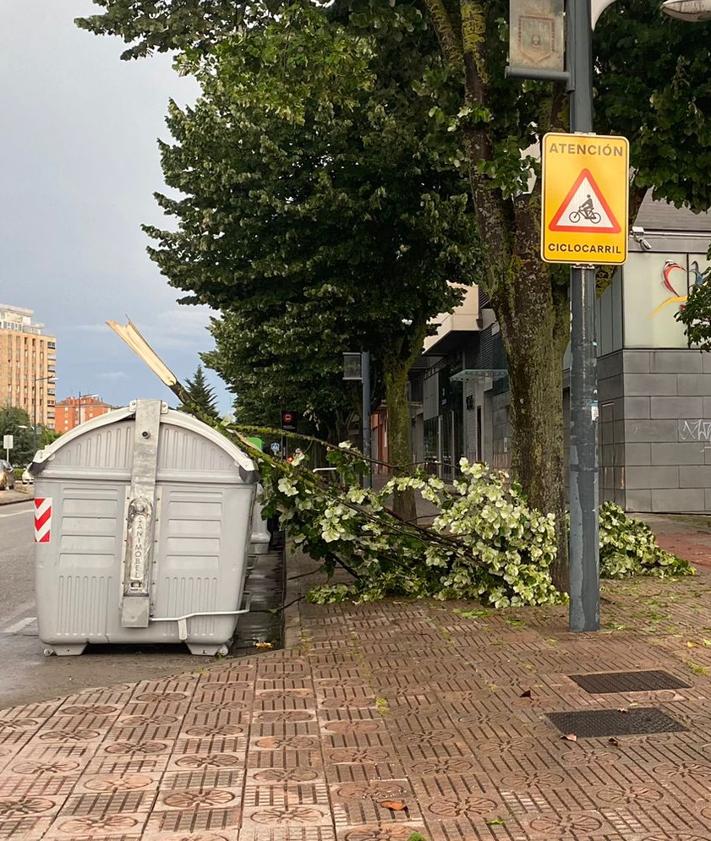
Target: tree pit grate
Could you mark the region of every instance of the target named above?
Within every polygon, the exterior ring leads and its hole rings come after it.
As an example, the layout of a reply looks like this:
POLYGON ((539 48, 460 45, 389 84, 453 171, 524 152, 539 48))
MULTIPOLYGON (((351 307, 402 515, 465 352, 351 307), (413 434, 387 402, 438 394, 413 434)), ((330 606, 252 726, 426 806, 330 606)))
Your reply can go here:
POLYGON ((610 736, 638 735, 686 731, 686 727, 657 708, 634 708, 627 710, 595 710, 552 712, 546 714, 550 721, 564 734, 573 734, 581 738, 590 738, 610 736))
POLYGON ((630 671, 568 675, 571 679, 587 692, 593 694, 599 694, 652 691, 689 688, 689 684, 683 682, 667 672, 659 670, 645 670, 643 671, 630 671))

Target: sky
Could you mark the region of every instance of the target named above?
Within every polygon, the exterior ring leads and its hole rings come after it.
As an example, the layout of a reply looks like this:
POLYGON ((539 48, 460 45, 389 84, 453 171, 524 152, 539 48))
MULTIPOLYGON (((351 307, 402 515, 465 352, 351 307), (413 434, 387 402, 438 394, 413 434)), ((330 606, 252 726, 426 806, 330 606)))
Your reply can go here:
MULTIPOLYGON (((161 397, 175 403, 175 398, 105 325, 107 318, 123 322, 128 314, 179 378, 192 375, 199 361, 198 354, 212 347, 208 309, 177 305, 180 293, 170 287, 146 254, 147 240, 140 223, 166 225, 152 194, 164 188, 156 138, 170 139, 164 120, 169 97, 184 105, 198 94, 195 81, 176 76, 166 55, 127 63, 119 59, 123 41, 98 37, 75 27, 73 19, 99 10, 88 0, 0 0, 0 285, 0 303, 30 308, 57 340, 57 398, 94 392, 116 406, 139 397, 161 397)), ((229 411, 232 399, 215 373, 208 372, 223 411, 229 411)))

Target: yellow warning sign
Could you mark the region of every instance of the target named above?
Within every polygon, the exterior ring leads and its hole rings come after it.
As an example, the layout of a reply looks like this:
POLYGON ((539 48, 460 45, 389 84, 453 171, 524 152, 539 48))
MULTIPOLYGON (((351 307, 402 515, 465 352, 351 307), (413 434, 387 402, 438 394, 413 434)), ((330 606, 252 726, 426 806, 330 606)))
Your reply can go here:
POLYGON ((624 263, 627 257, 629 169, 629 142, 624 137, 583 134, 547 133, 543 139, 542 176, 542 213, 541 256, 546 262, 593 265, 624 263))

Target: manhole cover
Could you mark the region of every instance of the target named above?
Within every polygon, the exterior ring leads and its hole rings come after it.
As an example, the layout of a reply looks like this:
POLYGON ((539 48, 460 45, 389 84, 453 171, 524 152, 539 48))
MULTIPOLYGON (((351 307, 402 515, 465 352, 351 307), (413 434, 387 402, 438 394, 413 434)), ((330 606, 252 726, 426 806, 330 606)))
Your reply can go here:
POLYGON ((569 677, 587 692, 597 694, 634 692, 689 688, 689 684, 683 682, 669 673, 658 670, 599 673, 570 675, 569 677))
POLYGON ((625 735, 634 735, 682 731, 687 730, 684 726, 656 708, 634 708, 626 711, 618 710, 593 710, 547 713, 547 717, 564 734, 574 734, 579 737, 599 737, 625 735))

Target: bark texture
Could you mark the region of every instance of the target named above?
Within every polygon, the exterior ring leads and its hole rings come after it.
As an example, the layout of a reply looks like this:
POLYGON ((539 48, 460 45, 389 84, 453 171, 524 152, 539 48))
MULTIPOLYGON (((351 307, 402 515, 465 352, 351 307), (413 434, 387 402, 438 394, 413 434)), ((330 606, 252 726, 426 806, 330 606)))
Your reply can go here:
MULTIPOLYGON (((388 459, 395 475, 408 475, 412 473, 411 422, 407 388, 409 371, 420 354, 426 333, 426 322, 418 320, 413 326, 411 336, 397 349, 400 353, 395 353, 383 360, 383 377, 386 403, 388 412, 388 459)), ((405 520, 415 523, 417 515, 415 494, 412 490, 394 494, 393 506, 395 513, 405 520)))
POLYGON ((561 295, 559 301, 552 295, 548 269, 536 272, 522 272, 507 284, 505 300, 497 307, 507 352, 511 394, 512 454, 512 472, 522 486, 531 505, 542 511, 556 514, 557 560, 552 572, 554 582, 559 589, 566 590, 568 585, 568 542, 566 522, 565 468, 564 451, 565 439, 563 404, 562 361, 567 342, 569 313, 566 296, 561 295))
MULTIPOLYGON (((407 383, 410 364, 394 361, 384 368, 384 381, 386 401, 388 409, 388 458, 395 475, 408 475, 412 470, 412 462, 410 440, 410 416, 407 395, 407 383)), ((393 507, 396 513, 405 520, 414 522, 416 518, 416 503, 413 491, 406 491, 394 495, 393 507)))
MULTIPOLYGON (((501 327, 507 354, 511 392, 512 470, 532 505, 544 512, 555 514, 558 552, 552 578, 561 590, 568 586, 568 551, 565 491, 562 361, 569 334, 569 311, 566 275, 542 262, 539 253, 540 185, 530 194, 505 195, 491 176, 491 165, 502 152, 501 140, 485 119, 465 128, 464 138, 477 226, 483 253, 483 275, 478 279, 488 292, 501 327)), ((462 0, 444 7, 445 0, 425 0, 448 64, 462 77, 464 101, 475 112, 487 111, 495 122, 497 103, 489 90, 489 63, 495 53, 491 46, 497 37, 486 5, 480 0, 462 0)), ((539 132, 565 128, 567 109, 565 90, 559 85, 551 85, 549 96, 541 97, 537 125, 539 132)), ((495 64, 490 73, 502 73, 503 68, 495 64)))

